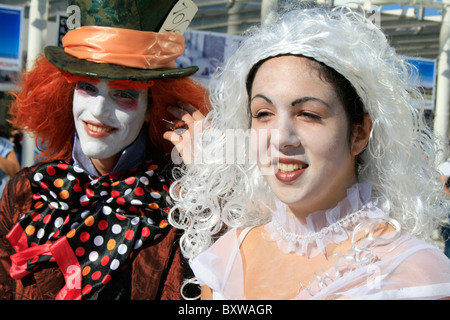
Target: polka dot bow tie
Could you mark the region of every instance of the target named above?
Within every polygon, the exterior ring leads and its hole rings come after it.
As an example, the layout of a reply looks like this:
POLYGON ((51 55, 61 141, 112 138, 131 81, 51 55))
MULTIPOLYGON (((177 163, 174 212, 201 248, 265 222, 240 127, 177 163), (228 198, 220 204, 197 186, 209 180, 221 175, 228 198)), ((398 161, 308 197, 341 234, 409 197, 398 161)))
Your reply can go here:
POLYGON ((107 285, 116 274, 125 268, 138 249, 153 242, 169 229, 166 218, 170 203, 166 181, 157 171, 158 167, 150 162, 129 171, 93 178, 80 169, 65 162, 54 162, 39 166, 32 175, 32 189, 33 193, 32 210, 24 215, 7 236, 16 251, 11 257, 12 264, 10 272, 12 278, 19 279, 40 267, 56 262, 63 273, 66 282, 64 288, 57 295, 56 299, 87 299, 93 296, 98 290, 107 285))

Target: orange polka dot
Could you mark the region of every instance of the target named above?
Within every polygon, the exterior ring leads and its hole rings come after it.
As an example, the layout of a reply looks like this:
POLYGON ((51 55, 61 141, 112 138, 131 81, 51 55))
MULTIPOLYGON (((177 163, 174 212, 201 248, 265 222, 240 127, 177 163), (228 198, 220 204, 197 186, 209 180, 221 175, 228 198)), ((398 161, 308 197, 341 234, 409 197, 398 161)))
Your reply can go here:
POLYGON ((93 216, 90 216, 86 218, 85 221, 85 225, 88 226, 92 226, 94 224, 95 220, 93 216))
POLYGON ((31 225, 30 225, 26 227, 25 232, 26 234, 31 236, 32 235, 35 233, 35 227, 31 225))
POLYGON ((162 228, 162 229, 167 227, 168 226, 168 222, 165 220, 161 220, 159 224, 159 227, 162 228))
POLYGON ((59 194, 60 198, 65 199, 69 198, 70 194, 69 191, 65 190, 62 190, 59 194))
POLYGON ((82 275, 85 276, 89 274, 91 270, 92 269, 88 266, 87 266, 85 267, 84 267, 82 271, 82 275))
POLYGON ((66 235, 67 238, 71 238, 75 235, 76 231, 75 229, 71 229, 66 235))
POLYGON ((41 208, 43 206, 43 202, 39 201, 40 202, 36 202, 34 205, 34 208, 37 209, 41 208))
POLYGON ((155 210, 159 208, 159 205, 156 203, 150 203, 149 206, 150 208, 155 210))
POLYGON ((60 188, 64 185, 64 180, 63 180, 59 178, 57 179, 53 182, 53 183, 55 187, 60 188))
POLYGON ((110 239, 107 244, 107 249, 109 250, 113 250, 116 245, 116 241, 114 239, 110 239))

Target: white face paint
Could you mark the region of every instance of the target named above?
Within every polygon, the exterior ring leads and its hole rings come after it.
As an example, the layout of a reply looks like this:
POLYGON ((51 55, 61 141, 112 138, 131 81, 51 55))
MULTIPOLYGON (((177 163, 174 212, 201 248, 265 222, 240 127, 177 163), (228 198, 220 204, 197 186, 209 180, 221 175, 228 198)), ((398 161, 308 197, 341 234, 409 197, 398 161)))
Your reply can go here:
POLYGON ((143 90, 135 91, 130 89, 126 90, 121 90, 109 87, 109 80, 100 80, 100 82, 95 84, 82 81, 78 82, 74 93, 73 104, 73 112, 76 130, 79 138, 82 151, 91 159, 107 159, 116 155, 132 143, 137 137, 146 119, 147 111, 147 91, 143 90))
POLYGON ((268 140, 263 146, 267 146, 267 150, 261 149, 257 153, 273 160, 265 164, 259 163, 259 167, 267 173, 271 169, 275 174, 264 176, 277 197, 295 214, 303 217, 312 212, 329 208, 335 205, 346 196, 346 190, 356 182, 355 165, 349 142, 349 126, 344 107, 333 86, 322 80, 307 58, 292 56, 282 56, 265 61, 258 70, 253 81, 251 94, 252 129, 256 130, 258 137, 268 140), (270 132, 278 132, 277 139, 272 139, 270 132))

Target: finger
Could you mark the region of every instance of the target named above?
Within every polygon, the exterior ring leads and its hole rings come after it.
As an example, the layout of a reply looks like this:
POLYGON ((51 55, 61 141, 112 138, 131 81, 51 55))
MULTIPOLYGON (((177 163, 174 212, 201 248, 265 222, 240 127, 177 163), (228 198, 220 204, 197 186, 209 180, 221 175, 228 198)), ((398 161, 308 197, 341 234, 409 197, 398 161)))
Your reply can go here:
POLYGON ((204 118, 204 116, 200 110, 194 107, 190 104, 185 102, 179 101, 178 104, 178 106, 191 115, 195 122, 196 121, 203 120, 204 118))
POLYGON ((183 138, 175 132, 173 131, 167 131, 163 133, 163 138, 168 141, 175 145, 175 146, 184 140, 183 139, 183 138))

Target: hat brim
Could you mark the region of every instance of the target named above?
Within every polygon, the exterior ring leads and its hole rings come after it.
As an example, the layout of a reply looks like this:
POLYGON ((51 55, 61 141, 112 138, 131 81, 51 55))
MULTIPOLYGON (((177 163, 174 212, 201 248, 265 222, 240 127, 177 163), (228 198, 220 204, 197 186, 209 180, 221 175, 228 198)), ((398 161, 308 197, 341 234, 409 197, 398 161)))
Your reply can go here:
POLYGON ((178 78, 190 76, 198 70, 198 66, 192 66, 184 68, 170 68, 148 69, 140 69, 105 63, 98 63, 77 58, 65 52, 63 48, 54 46, 49 46, 44 49, 44 53, 47 60, 60 69, 76 75, 80 75, 104 79, 133 80, 146 80, 166 78, 178 78))

